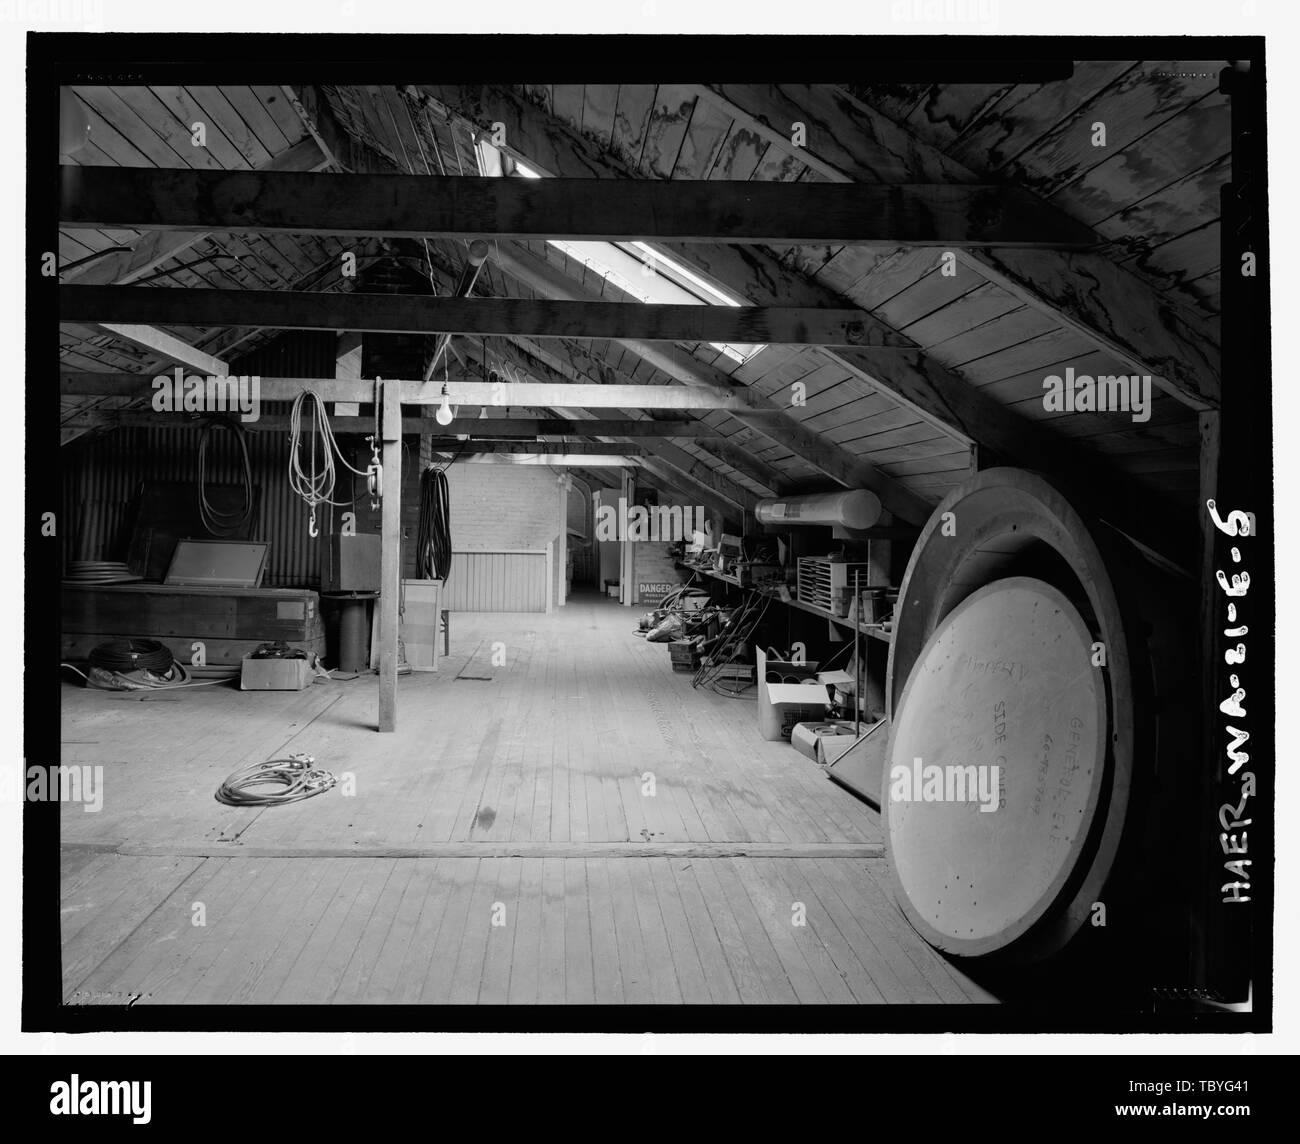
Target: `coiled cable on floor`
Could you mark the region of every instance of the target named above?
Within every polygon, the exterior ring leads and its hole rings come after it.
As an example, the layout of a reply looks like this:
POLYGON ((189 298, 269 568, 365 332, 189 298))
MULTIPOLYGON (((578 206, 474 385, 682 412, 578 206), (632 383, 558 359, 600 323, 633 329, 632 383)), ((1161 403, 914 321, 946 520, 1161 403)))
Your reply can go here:
POLYGON ((223 419, 213 419, 206 424, 201 435, 198 451, 198 483, 200 514, 203 525, 212 536, 230 537, 239 533, 252 516, 255 506, 255 498, 251 465, 245 430, 236 422, 223 419), (243 494, 240 508, 228 511, 214 508, 206 494, 209 444, 212 433, 216 428, 223 428, 235 435, 240 455, 243 494))
POLYGON ((285 804, 314 796, 334 787, 337 781, 332 773, 314 768, 315 758, 305 754, 296 754, 289 757, 250 764, 238 769, 220 784, 214 797, 225 805, 245 807, 261 807, 285 804), (271 792, 260 788, 277 787, 282 788, 271 792))
POLYGON ((416 559, 417 573, 421 578, 442 580, 445 584, 450 572, 452 544, 450 530, 449 487, 444 470, 429 467, 421 475, 416 559))

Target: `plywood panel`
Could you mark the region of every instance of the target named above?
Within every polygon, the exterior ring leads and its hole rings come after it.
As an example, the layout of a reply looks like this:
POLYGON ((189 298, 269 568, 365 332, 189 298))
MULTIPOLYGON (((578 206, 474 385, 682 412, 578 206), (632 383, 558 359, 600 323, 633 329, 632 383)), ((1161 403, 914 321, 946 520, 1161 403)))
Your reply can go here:
POLYGON ((617 84, 589 84, 584 86, 583 106, 581 127, 582 133, 592 139, 602 148, 608 148, 611 141, 618 98, 619 88, 617 84))
POLYGON ((625 165, 634 170, 639 167, 647 131, 654 105, 656 85, 625 85, 620 85, 610 147, 614 153, 625 165))
POLYGON ((647 130, 639 170, 644 177, 671 179, 695 106, 696 98, 690 87, 685 85, 660 84, 656 93, 653 111, 647 130))
POLYGON ((583 115, 584 84, 554 84, 551 88, 551 114, 575 129, 580 129, 583 115))
POLYGON ((183 166, 208 169, 220 169, 224 165, 210 149, 194 146, 191 126, 195 119, 185 119, 185 110, 194 111, 194 106, 185 107, 175 98, 164 99, 157 90, 148 87, 127 85, 113 88, 120 100, 137 114, 145 124, 174 151, 183 166))
POLYGON ((720 146, 716 161, 708 176, 713 179, 741 181, 748 180, 753 174, 768 148, 769 144, 762 136, 738 124, 734 123, 720 146))
POLYGON ((1040 85, 1028 84, 1015 86, 993 105, 988 107, 948 149, 949 153, 974 169, 996 170, 1030 146, 1077 106, 1085 102, 1136 65, 1131 61, 1077 61, 1070 79, 1040 85))
POLYGON ((673 177, 679 179, 707 179, 721 153, 722 145, 732 127, 732 117, 709 101, 701 101, 694 108, 689 127, 681 146, 673 172, 673 177))
POLYGON ((233 142, 228 138, 214 116, 187 88, 178 86, 154 86, 150 90, 175 118, 192 140, 196 123, 205 126, 204 147, 191 147, 196 151, 207 150, 216 161, 216 166, 230 170, 249 169, 252 165, 233 142))
POLYGON ((1002 173, 1048 197, 1216 89, 1220 63, 1193 64, 1187 61, 1144 61, 1122 76, 1086 104, 1078 108, 1008 163, 1002 173), (1093 146, 1093 124, 1106 125, 1106 146, 1093 146))

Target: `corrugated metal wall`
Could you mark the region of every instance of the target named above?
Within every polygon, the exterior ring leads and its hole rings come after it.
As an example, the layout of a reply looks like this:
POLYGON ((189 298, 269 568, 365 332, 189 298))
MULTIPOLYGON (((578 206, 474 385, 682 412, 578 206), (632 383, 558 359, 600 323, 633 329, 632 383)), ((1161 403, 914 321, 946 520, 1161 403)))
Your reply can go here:
MULTIPOLYGON (((92 441, 77 442, 64 449, 64 518, 71 526, 63 530, 65 558, 125 560, 136 515, 139 494, 146 481, 196 482, 199 432, 192 429, 123 428, 92 441)), ((307 505, 290 490, 287 478, 288 443, 283 433, 257 432, 246 435, 254 481, 259 489, 259 513, 252 537, 269 542, 267 569, 263 582, 266 587, 316 586, 319 582, 319 553, 322 540, 309 538, 307 505)), ((232 443, 225 436, 218 437, 210 450, 208 476, 213 483, 238 483, 242 478, 232 443)))
MULTIPOLYGON (((191 428, 131 428, 80 439, 61 450, 62 520, 68 523, 60 529, 65 560, 80 559, 125 560, 135 519, 136 499, 145 480, 196 482, 199 431, 191 428)), ((250 432, 247 438, 254 483, 260 488, 259 517, 254 537, 270 543, 264 585, 268 587, 316 587, 319 583, 319 551, 324 539, 309 537, 306 505, 288 488, 288 439, 282 432, 250 432)), ((305 331, 285 334, 231 364, 231 374, 257 374, 263 377, 333 377, 336 337, 332 332, 305 331)), ((242 479, 233 442, 221 433, 210 450, 208 479, 215 483, 236 483, 242 479)), ((263 414, 288 413, 287 403, 263 403, 263 414)))
POLYGON ((451 571, 443 590, 442 609, 459 612, 545 612, 547 605, 547 576, 550 554, 544 550, 533 552, 453 552, 451 571))

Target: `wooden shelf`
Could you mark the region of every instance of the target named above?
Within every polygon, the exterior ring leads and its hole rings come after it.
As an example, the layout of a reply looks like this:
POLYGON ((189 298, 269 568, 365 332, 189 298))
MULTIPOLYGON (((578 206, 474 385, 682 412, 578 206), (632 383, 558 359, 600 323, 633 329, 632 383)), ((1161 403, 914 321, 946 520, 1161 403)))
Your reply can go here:
MULTIPOLYGON (((827 619, 839 626, 852 630, 856 626, 847 619, 810 604, 793 599, 783 601, 773 594, 772 599, 798 610, 827 619)), ((738 578, 720 573, 714 570, 699 567, 677 560, 677 566, 687 571, 711 578, 735 587, 742 587, 738 578)), ((886 643, 891 643, 891 633, 883 630, 879 625, 860 623, 856 627, 861 633, 886 643)))

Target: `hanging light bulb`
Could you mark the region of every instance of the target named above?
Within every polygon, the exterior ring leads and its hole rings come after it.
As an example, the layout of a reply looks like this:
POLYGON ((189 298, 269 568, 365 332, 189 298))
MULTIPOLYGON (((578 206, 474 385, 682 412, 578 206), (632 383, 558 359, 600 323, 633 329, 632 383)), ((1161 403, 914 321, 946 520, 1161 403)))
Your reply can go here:
POLYGON ((454 418, 454 413, 449 403, 449 397, 445 383, 442 390, 442 400, 435 414, 435 420, 441 425, 445 426, 450 424, 454 418))

